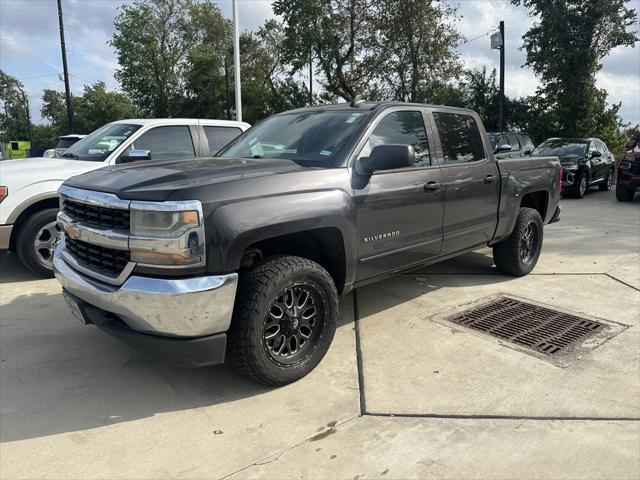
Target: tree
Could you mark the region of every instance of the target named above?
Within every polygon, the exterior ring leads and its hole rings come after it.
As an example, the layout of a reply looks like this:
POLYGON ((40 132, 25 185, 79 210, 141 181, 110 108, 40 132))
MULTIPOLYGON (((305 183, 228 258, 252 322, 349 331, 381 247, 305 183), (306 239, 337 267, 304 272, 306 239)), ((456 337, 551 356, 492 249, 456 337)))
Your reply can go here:
POLYGON ((522 5, 530 9, 530 15, 539 18, 524 36, 524 47, 527 53, 526 65, 531 66, 542 84, 537 93, 544 97, 556 112, 558 121, 558 129, 553 134, 557 136, 567 136, 588 137, 605 127, 599 124, 603 115, 610 117, 613 112, 606 109, 606 92, 596 89, 595 76, 602 65, 601 60, 615 47, 632 45, 638 40, 637 32, 628 30, 638 20, 635 10, 627 8, 625 0, 511 0, 516 5, 522 5))
POLYGON ((373 48, 375 44, 376 22, 378 17, 377 0, 276 0, 273 4, 274 13, 282 17, 285 25, 282 52, 284 63, 291 64, 292 72, 297 72, 309 65, 311 56, 318 70, 322 73, 321 84, 328 94, 337 96, 349 101, 355 100, 356 95, 367 91, 378 75, 378 69, 385 59, 377 56, 373 48))
POLYGON ((225 77, 231 86, 233 74, 232 67, 232 26, 230 21, 224 18, 219 8, 207 0, 206 2, 191 5, 190 13, 191 20, 196 36, 195 43, 187 54, 185 73, 186 98, 183 113, 192 116, 204 118, 222 118, 230 116, 231 105, 227 106, 227 102, 234 103, 232 98, 227 99, 225 77))
POLYGON ((176 115, 181 109, 185 91, 184 73, 187 55, 195 43, 196 37, 191 20, 191 9, 193 4, 192 0, 139 0, 130 5, 126 4, 121 6, 121 10, 114 22, 116 30, 110 42, 115 49, 120 67, 115 74, 123 89, 144 113, 157 117, 170 117, 176 115))
POLYGON ((380 51, 376 56, 386 59, 380 67, 380 79, 386 87, 391 89, 392 97, 398 100, 416 102, 424 102, 428 91, 434 82, 444 83, 460 75, 462 67, 457 54, 453 50, 459 43, 462 38, 455 27, 456 10, 442 3, 429 0, 377 0, 379 14, 375 23, 378 31, 376 50, 380 51))
POLYGON ((29 140, 31 135, 30 128, 31 130, 28 97, 25 92, 24 85, 14 77, 0 70, 0 133, 3 137, 2 141, 13 140, 29 140))
MULTIPOLYGON (((137 116, 137 112, 128 97, 121 92, 107 91, 103 82, 97 82, 91 85, 85 85, 81 96, 72 96, 74 115, 74 133, 82 133, 87 134, 105 124, 113 121, 137 116)), ((66 130, 66 106, 64 93, 59 91, 47 89, 43 91, 41 116, 50 121, 60 135, 66 130)))
POLYGON ((308 89, 305 84, 289 75, 289 66, 285 64, 281 53, 284 36, 282 25, 274 20, 267 20, 264 25, 255 32, 245 32, 241 37, 242 90, 244 105, 244 114, 248 122, 254 122, 278 112, 303 106, 308 102, 308 89))

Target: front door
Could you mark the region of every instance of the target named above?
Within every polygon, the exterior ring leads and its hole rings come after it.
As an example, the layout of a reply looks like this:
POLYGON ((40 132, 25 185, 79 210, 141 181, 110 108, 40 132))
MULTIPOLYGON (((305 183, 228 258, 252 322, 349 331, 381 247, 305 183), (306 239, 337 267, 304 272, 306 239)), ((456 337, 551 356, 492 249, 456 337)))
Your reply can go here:
POLYGON ((358 234, 358 263, 357 281, 364 280, 423 261, 439 254, 442 240, 443 195, 440 169, 432 158, 430 147, 430 135, 425 127, 424 109, 419 107, 395 107, 385 111, 373 122, 359 147, 357 158, 368 156, 374 146, 385 144, 394 145, 413 145, 417 160, 413 166, 400 169, 377 171, 368 179, 363 179, 354 174, 354 191, 356 199, 358 234))
POLYGON ((438 133, 442 151, 442 171, 446 204, 443 225, 443 255, 460 251, 489 242, 493 236, 496 228, 499 199, 500 178, 496 162, 488 153, 482 139, 482 134, 475 118, 470 115, 436 110, 433 114, 438 133))

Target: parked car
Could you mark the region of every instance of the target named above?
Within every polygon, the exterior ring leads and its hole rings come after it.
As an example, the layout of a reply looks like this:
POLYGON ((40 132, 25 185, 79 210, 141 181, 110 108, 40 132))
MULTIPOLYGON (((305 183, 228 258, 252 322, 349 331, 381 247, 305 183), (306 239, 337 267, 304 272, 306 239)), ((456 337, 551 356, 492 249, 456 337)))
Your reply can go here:
POLYGON ((235 139, 214 158, 188 162, 169 160, 152 165, 117 165, 71 178, 60 189, 62 201, 58 219, 65 233, 54 252, 54 270, 73 312, 83 320, 140 348, 145 348, 174 363, 192 366, 219 364, 226 359, 255 380, 272 386, 293 382, 310 372, 326 354, 336 329, 339 294, 417 266, 430 264, 490 245, 499 271, 519 277, 532 271, 542 250, 543 224, 559 220, 560 164, 556 157, 496 160, 479 116, 471 110, 392 102, 343 104, 298 109, 270 117, 235 139))
POLYGON ((596 138, 583 139, 577 138, 550 138, 542 143, 532 151, 532 156, 558 156, 563 169, 562 194, 582 198, 590 187, 597 185, 601 191, 610 191, 615 181, 615 160, 613 155, 609 150, 604 142, 596 138))
POLYGON ((535 147, 529 136, 523 133, 515 132, 490 132, 488 135, 493 151, 497 158, 505 158, 522 156, 530 154, 535 147))
POLYGON ((72 176, 109 165, 138 161, 211 156, 231 140, 249 127, 246 123, 218 120, 178 119, 145 119, 141 120, 122 120, 105 125, 74 144, 58 158, 33 158, 18 162, 1 162, 0 167, 0 191, 5 193, 0 199, 0 251, 7 250, 15 251, 24 265, 36 274, 52 277, 52 249, 58 237, 56 218, 59 204, 57 190, 64 180, 72 176))
POLYGON ((617 180, 616 185, 616 200, 628 202, 633 200, 636 191, 640 190, 640 142, 635 141, 631 141, 626 144, 626 152, 622 160, 618 166, 617 180))
POLYGON ((48 158, 60 157, 65 151, 87 135, 73 134, 59 136, 55 148, 45 150, 43 157, 48 158))

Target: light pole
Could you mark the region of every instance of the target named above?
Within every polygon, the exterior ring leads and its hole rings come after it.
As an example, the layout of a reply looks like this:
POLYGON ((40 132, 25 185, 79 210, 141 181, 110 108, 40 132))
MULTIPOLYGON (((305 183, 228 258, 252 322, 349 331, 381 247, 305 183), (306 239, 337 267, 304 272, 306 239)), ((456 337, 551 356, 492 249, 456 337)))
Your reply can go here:
POLYGON ((59 22, 59 26, 61 47, 63 67, 67 113, 67 124, 68 133, 72 133, 73 125, 73 116, 69 83, 68 67, 67 66, 66 50, 64 34, 63 18, 61 0, 57 0, 59 22))
POLYGON ((501 40, 500 53, 500 79, 499 86, 500 90, 499 97, 498 125, 498 131, 500 132, 504 131, 504 93, 505 77, 504 79, 505 71, 505 46, 504 25, 504 21, 500 21, 499 27, 501 40))
POLYGON ((239 28, 238 7, 237 0, 233 0, 233 44, 234 66, 235 88, 235 95, 236 117, 236 121, 242 121, 241 88, 240 60, 239 39, 240 33, 239 28))

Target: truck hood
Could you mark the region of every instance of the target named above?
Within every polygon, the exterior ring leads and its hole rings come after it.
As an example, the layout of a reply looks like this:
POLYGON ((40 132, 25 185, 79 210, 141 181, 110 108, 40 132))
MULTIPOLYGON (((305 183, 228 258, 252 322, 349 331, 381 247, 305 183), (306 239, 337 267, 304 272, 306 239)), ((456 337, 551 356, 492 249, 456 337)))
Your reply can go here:
POLYGON ((301 166, 290 160, 275 159, 208 158, 204 159, 195 159, 143 162, 135 164, 111 166, 74 177, 64 183, 68 186, 114 194, 123 200, 134 200, 163 201, 176 191, 207 185, 249 178, 261 177, 303 170, 301 166))
POLYGON ((27 186, 47 181, 64 181, 70 177, 76 175, 105 166, 103 162, 82 161, 64 158, 51 158, 35 157, 19 160, 7 160, 0 162, 0 184, 9 188, 9 194, 16 192, 27 186))

